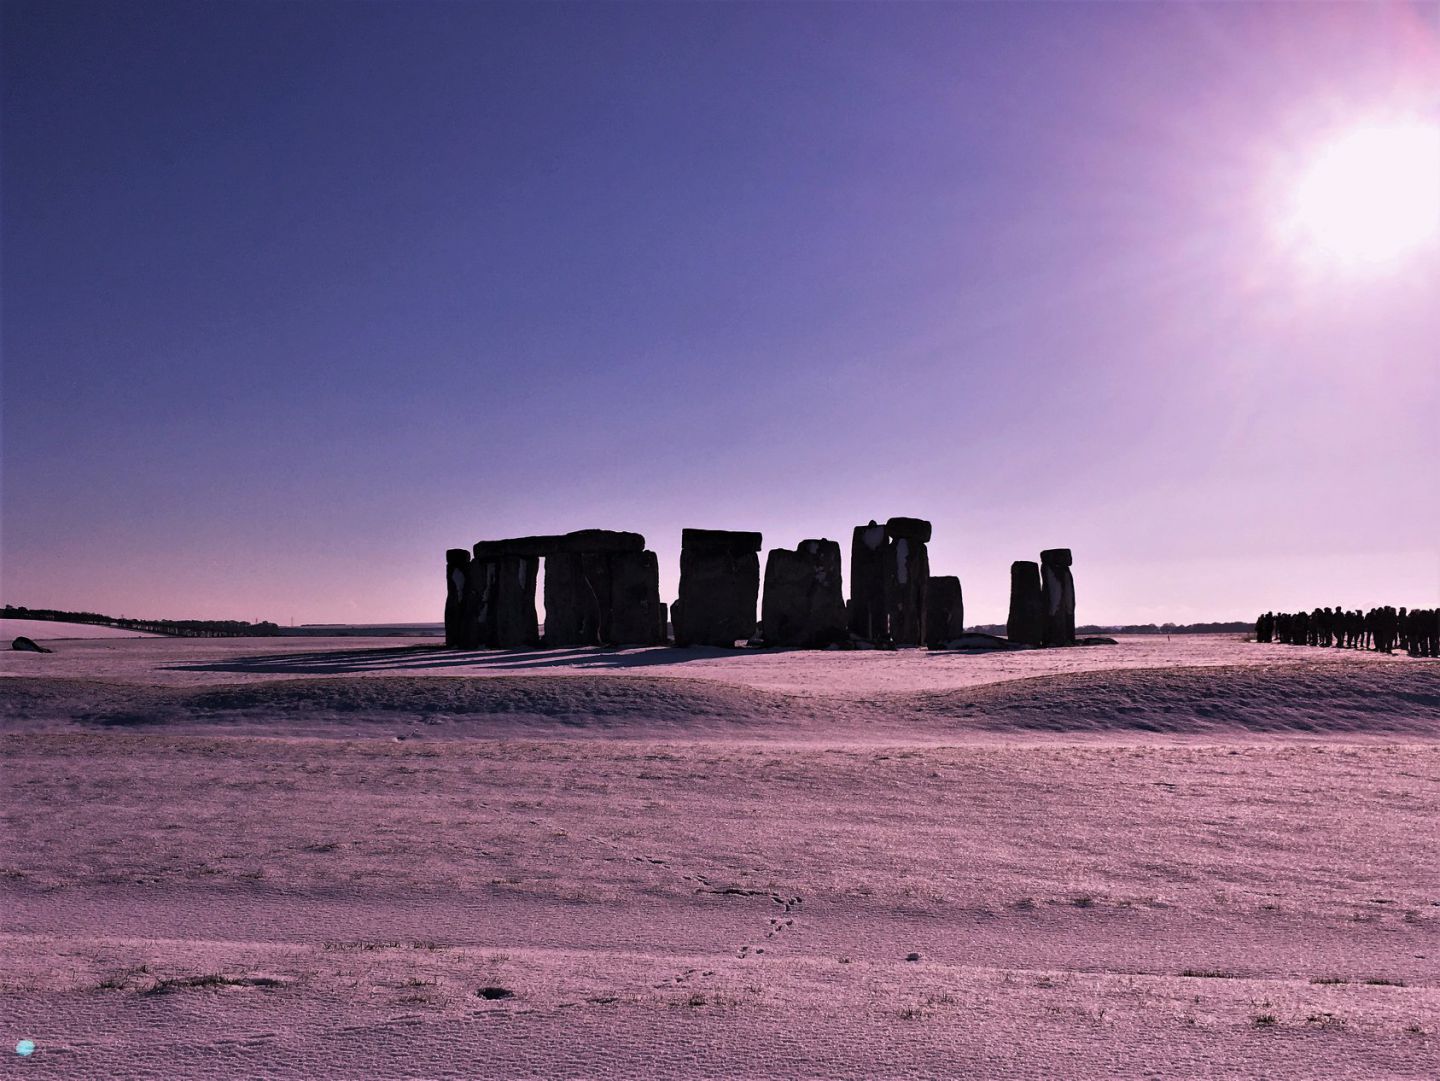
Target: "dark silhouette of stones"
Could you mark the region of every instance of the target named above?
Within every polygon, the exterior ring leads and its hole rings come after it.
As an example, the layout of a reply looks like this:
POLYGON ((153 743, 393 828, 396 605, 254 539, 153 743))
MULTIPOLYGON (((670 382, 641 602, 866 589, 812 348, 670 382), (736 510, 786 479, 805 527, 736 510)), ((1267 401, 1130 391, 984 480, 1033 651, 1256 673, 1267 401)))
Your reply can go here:
POLYGON ((1039 565, 1032 561, 1016 561, 1011 564, 1011 581, 1010 604, 1007 622, 1007 637, 1014 643, 1037 646, 1043 644, 1045 635, 1044 609, 1039 565))
POLYGON ((658 558, 652 551, 628 552, 613 553, 607 557, 611 597, 611 612, 608 630, 602 628, 602 639, 611 644, 653 645, 665 642, 663 607, 659 599, 659 581, 658 558))
POLYGON ((760 533, 729 531, 686 529, 682 531, 682 542, 679 596, 671 611, 677 646, 706 645, 733 647, 738 640, 749 640, 756 631, 756 608, 759 590, 759 569, 758 554, 762 539, 760 533))
POLYGON ((762 605, 761 636, 766 646, 790 646, 820 648, 847 639, 846 611, 842 591, 841 554, 838 542, 821 539, 804 541, 793 551, 782 549, 771 550, 767 557, 762 605))
POLYGON ((658 606, 658 622, 656 642, 662 645, 667 644, 670 640, 670 607, 662 602, 658 606))
POLYGON ((924 603, 925 625, 924 643, 931 648, 939 648, 950 642, 960 639, 964 634, 964 618, 963 597, 959 578, 954 576, 935 576, 928 579, 924 603))
POLYGON ((11 649, 17 651, 25 651, 41 653, 49 653, 54 652, 50 649, 39 645, 28 637, 21 636, 16 638, 12 641, 11 649))
POLYGON ((885 560, 885 585, 889 638, 896 646, 918 646, 922 643, 924 628, 924 601, 929 572, 927 543, 931 535, 931 524, 923 520, 910 518, 893 518, 887 521, 885 529, 889 544, 885 560))
POLYGON ((889 544, 884 526, 879 525, 872 519, 868 525, 855 527, 852 534, 850 599, 847 609, 849 631, 855 637, 871 642, 888 641, 889 629, 885 598, 885 563, 889 544))
POLYGON ((546 643, 555 647, 623 643, 649 644, 655 640, 658 600, 658 564, 653 553, 645 553, 642 534, 588 528, 561 535, 543 535, 477 542, 469 565, 467 595, 461 606, 459 642, 463 648, 518 648, 536 645, 541 641, 534 599, 541 558, 545 560, 546 643), (625 576, 624 586, 616 587, 617 572, 625 576))
POLYGON ((462 565, 465 575, 464 593, 462 597, 459 628, 456 646, 462 649, 475 649, 495 646, 497 634, 495 621, 497 610, 496 596, 499 588, 499 565, 497 560, 474 558, 462 565))
POLYGON ((904 517, 891 517, 885 524, 886 536, 892 540, 904 539, 928 545, 932 534, 932 527, 930 522, 921 519, 904 517))
POLYGON ((852 538, 851 573, 851 598, 847 610, 849 630, 853 636, 876 644, 919 645, 923 639, 925 586, 929 576, 927 544, 933 528, 929 522, 918 518, 894 517, 881 526, 872 519, 869 525, 855 528, 852 538))
MULTIPOLYGON (((546 557, 545 594, 546 615, 545 642, 548 646, 649 645, 661 641, 658 560, 654 552, 611 546, 597 551, 563 552, 546 557)), ((569 534, 566 541, 581 535, 569 534)), ((601 531, 586 531, 590 536, 601 531)))
POLYGON ((1075 644, 1075 593, 1071 570, 1072 554, 1069 549, 1050 549, 1041 552, 1042 599, 1044 615, 1044 644, 1054 646, 1066 646, 1075 644))
POLYGON ((1041 551, 1041 567, 1048 565, 1067 568, 1073 566, 1073 556, 1071 550, 1062 548, 1041 551))
POLYGON ((581 555, 572 552, 547 556, 545 564, 544 604, 546 613, 544 635, 546 646, 557 647, 598 645, 600 618, 598 599, 585 581, 581 555))
POLYGON ((464 637, 463 618, 468 565, 471 561, 471 553, 465 549, 449 549, 446 553, 446 583, 447 589, 444 613, 445 643, 450 648, 461 648, 464 637))
POLYGON ((600 552, 638 552, 644 549, 644 538, 641 534, 595 529, 587 529, 560 535, 544 535, 478 542, 473 549, 476 558, 495 558, 506 555, 515 555, 545 558, 561 554, 578 554, 600 552))
POLYGON ((762 533, 752 532, 687 528, 682 530, 682 552, 688 550, 694 552, 724 552, 734 554, 758 553, 762 543, 762 533))
POLYGON ((588 529, 570 532, 558 538, 558 550, 585 553, 639 553, 645 550, 645 537, 637 533, 596 529, 588 529))
POLYGON ((539 557, 507 554, 500 557, 497 563, 496 587, 494 591, 494 644, 496 648, 509 649, 533 646, 539 643, 538 619, 535 602, 539 563, 539 557))

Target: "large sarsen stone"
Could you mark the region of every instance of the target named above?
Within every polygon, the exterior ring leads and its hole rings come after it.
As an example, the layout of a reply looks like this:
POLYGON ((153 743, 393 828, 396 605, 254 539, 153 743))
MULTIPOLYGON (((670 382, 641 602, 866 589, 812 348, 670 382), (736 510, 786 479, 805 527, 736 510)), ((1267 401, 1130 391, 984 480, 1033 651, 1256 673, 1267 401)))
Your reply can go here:
POLYGON ((766 646, 792 646, 818 648, 842 641, 847 637, 846 612, 842 591, 840 544, 826 539, 804 541, 793 551, 782 549, 771 550, 767 558, 762 606, 761 635, 766 646))

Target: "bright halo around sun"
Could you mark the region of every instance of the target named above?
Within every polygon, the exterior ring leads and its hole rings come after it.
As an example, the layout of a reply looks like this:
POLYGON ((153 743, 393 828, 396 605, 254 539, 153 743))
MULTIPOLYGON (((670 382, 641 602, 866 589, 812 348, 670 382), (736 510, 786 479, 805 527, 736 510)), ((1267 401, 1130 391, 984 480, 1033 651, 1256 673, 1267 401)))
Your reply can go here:
POLYGON ((1292 241, 1319 265, 1338 270, 1375 270, 1399 263, 1410 253, 1440 238, 1440 123, 1414 120, 1362 126, 1343 132, 1322 146, 1303 172, 1296 187, 1287 229, 1292 241))

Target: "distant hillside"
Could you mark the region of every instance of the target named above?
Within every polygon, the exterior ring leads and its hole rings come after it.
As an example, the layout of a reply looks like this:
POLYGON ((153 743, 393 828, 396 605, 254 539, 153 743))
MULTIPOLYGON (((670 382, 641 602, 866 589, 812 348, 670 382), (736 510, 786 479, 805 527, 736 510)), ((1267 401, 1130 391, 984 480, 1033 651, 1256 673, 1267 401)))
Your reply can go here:
POLYGON ((185 637, 237 637, 274 636, 280 634, 281 628, 273 622, 250 623, 241 621, 141 619, 109 616, 97 613, 39 609, 7 605, 0 612, 0 618, 59 622, 110 627, 152 634, 185 637))

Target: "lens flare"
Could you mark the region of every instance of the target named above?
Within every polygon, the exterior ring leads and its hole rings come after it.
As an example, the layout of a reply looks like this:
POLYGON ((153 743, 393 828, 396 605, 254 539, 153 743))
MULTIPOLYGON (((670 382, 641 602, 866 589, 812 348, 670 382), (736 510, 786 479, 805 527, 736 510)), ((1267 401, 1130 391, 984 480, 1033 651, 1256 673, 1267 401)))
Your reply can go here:
POLYGON ((1440 236, 1440 124, 1412 121, 1352 128, 1322 147, 1298 181, 1287 226, 1292 241, 1318 262, 1341 268, 1372 268, 1390 265, 1440 236))

